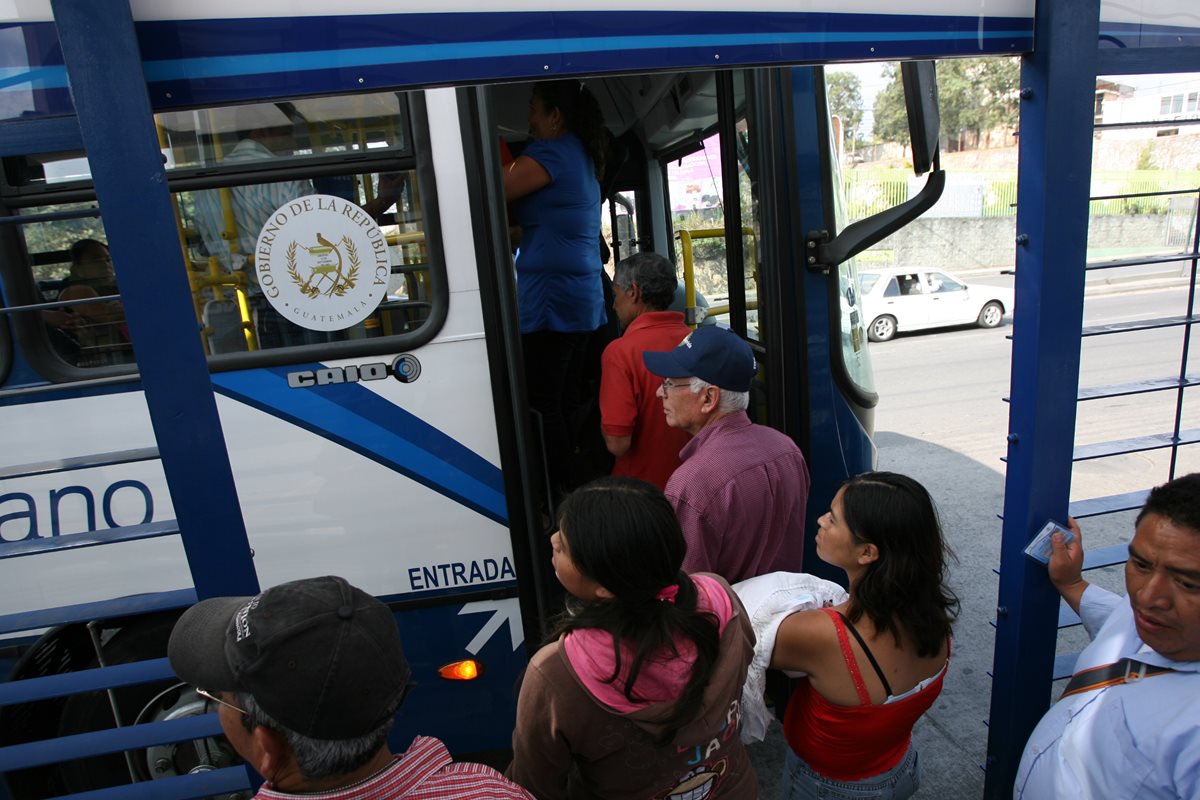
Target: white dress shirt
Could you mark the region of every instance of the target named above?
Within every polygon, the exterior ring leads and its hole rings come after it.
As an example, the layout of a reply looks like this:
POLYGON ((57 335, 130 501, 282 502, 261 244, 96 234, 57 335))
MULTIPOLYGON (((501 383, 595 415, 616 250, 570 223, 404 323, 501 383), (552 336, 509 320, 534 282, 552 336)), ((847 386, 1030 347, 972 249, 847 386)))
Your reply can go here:
POLYGON ((1131 657, 1148 664, 1170 668, 1177 671, 1068 696, 1051 707, 1035 729, 1025 747, 1014 786, 1015 800, 1069 799, 1074 800, 1167 800, 1200 798, 1200 661, 1173 661, 1155 652, 1138 637, 1129 600, 1092 585, 1087 588, 1080 602, 1080 616, 1093 641, 1078 657, 1076 672, 1131 657))

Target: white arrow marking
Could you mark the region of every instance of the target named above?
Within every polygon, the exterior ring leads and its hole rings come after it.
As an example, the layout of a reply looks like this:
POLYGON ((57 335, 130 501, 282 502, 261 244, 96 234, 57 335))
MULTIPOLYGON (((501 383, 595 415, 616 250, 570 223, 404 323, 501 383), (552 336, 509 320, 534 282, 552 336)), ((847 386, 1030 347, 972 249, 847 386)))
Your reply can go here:
POLYGON ((512 650, 514 651, 524 642, 524 634, 520 619, 519 599, 515 598, 510 599, 482 601, 467 604, 458 613, 459 615, 475 613, 492 612, 492 615, 479 632, 465 648, 475 656, 507 620, 509 624, 512 650))

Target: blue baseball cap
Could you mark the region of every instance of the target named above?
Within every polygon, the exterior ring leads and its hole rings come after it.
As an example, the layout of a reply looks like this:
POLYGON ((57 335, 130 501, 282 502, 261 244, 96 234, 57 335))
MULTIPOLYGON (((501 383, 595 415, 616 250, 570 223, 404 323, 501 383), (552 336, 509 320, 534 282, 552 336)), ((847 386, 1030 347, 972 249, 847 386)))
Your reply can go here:
POLYGON ((752 380, 757 370, 757 364, 750 346, 732 331, 716 326, 696 328, 672 350, 643 352, 644 365, 652 374, 666 378, 696 377, 725 390, 740 392, 749 391, 752 380))

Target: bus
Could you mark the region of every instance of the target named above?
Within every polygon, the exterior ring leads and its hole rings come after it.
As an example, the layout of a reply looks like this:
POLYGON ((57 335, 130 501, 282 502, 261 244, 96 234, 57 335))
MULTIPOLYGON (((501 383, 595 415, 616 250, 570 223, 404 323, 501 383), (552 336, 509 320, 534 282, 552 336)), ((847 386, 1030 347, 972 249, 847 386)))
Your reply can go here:
MULTIPOLYGON (((936 158, 935 90, 925 58, 1056 53, 1052 28, 1034 25, 1050 3, 922 0, 899 11, 881 2, 791 4, 757 0, 731 12, 713 1, 589 4, 347 1, 334 11, 310 0, 215 0, 198 9, 165 0, 34 0, 0 11, 0 292, 0 658, 11 678, 0 686, 0 773, 13 800, 74 794, 126 797, 148 783, 157 797, 237 794, 251 785, 204 700, 174 680, 162 654, 178 610, 204 597, 243 594, 303 576, 338 573, 393 607, 418 684, 391 734, 401 744, 417 731, 442 738, 457 755, 486 758, 508 747, 519 675, 554 607, 546 538, 554 523, 538 421, 525 396, 512 249, 501 183, 501 146, 521 146, 531 85, 547 78, 577 77, 600 101, 617 157, 604 187, 613 258, 647 250, 675 256, 690 288, 722 299, 712 315, 751 342, 761 366, 753 392, 753 417, 794 437, 812 467, 811 518, 827 506, 843 478, 872 468, 874 387, 853 256, 935 202, 944 180, 936 158), (914 168, 929 177, 918 196, 881 216, 848 226, 823 69, 830 62, 906 60, 914 168), (671 178, 686 157, 711 153, 712 200, 696 206, 671 178), (80 298, 80 270, 98 272, 105 289, 80 298), (272 291, 293 297, 281 312, 272 291)), ((1054 132, 1036 117, 1022 135, 1035 141, 1054 132)))

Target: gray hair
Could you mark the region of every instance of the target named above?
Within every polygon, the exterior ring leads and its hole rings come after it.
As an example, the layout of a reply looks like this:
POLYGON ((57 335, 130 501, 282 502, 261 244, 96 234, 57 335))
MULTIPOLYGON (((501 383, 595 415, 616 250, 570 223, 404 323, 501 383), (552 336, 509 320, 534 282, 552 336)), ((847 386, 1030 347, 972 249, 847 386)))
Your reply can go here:
POLYGON ((613 283, 625 289, 636 283, 641 290, 643 302, 654 310, 662 311, 668 309, 674 299, 677 285, 677 280, 674 265, 666 258, 658 254, 641 252, 622 260, 615 265, 613 283))
MULTIPOLYGON (((717 410, 724 414, 748 410, 750 392, 738 392, 716 387, 720 389, 720 393, 717 410)), ((698 378, 693 378, 691 389, 692 393, 697 394, 706 388, 715 385, 698 378)))
POLYGON ((387 721, 367 735, 350 739, 324 740, 308 737, 291 730, 275 720, 257 704, 252 695, 245 693, 237 693, 237 705, 244 710, 243 725, 248 732, 259 726, 271 729, 284 738, 294 757, 299 770, 307 780, 314 780, 347 774, 365 765, 385 743, 400 703, 387 716, 387 721))

